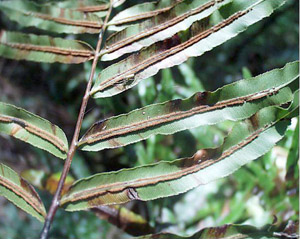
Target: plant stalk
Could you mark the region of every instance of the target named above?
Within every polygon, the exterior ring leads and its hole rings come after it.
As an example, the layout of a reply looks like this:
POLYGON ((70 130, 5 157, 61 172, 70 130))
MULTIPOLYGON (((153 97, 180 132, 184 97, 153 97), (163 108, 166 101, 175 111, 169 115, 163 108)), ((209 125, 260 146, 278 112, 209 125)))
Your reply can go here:
POLYGON ((88 82, 82 102, 78 116, 76 125, 71 144, 66 158, 61 176, 59 180, 57 188, 51 203, 51 205, 47 214, 43 228, 40 235, 40 239, 47 239, 49 234, 50 228, 56 212, 59 206, 61 195, 62 190, 72 162, 72 160, 77 149, 77 145, 82 124, 88 101, 90 97, 90 92, 94 77, 96 66, 100 55, 99 52, 100 52, 104 34, 106 29, 108 20, 110 16, 112 8, 112 1, 111 3, 105 19, 102 27, 100 31, 98 40, 93 61, 91 70, 88 82))

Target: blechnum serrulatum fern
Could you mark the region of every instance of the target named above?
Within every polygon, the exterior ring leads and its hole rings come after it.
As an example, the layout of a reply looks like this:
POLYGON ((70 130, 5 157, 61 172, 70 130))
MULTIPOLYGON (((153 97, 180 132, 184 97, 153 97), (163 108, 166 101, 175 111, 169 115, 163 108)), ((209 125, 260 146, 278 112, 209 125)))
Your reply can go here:
MULTIPOLYGON (((48 63, 77 64, 91 61, 92 65, 72 138, 68 139, 62 129, 47 120, 16 106, 0 101, 0 132, 11 136, 46 151, 56 157, 65 160, 63 170, 55 188, 51 191, 54 195, 48 212, 32 185, 12 169, 4 164, 0 163, 0 194, 20 208, 45 223, 39 238, 47 238, 57 209, 61 208, 68 211, 90 210, 100 214, 97 210, 118 212, 127 223, 137 225, 132 235, 146 235, 141 238, 182 238, 179 236, 163 233, 150 226, 145 229, 146 222, 142 217, 119 205, 134 200, 148 201, 184 193, 196 187, 227 176, 249 162, 267 153, 284 136, 292 117, 297 116, 298 106, 298 88, 299 62, 287 63, 283 68, 275 69, 255 77, 249 77, 224 86, 214 91, 197 92, 192 88, 189 97, 184 99, 175 99, 145 106, 127 113, 106 118, 92 124, 86 132, 82 132, 82 124, 89 100, 113 97, 132 88, 148 78, 157 74, 160 70, 180 65, 192 57, 198 57, 236 36, 257 22, 269 16, 289 0, 187 0, 148 2, 139 3, 121 11, 124 0, 88 0, 42 1, 12 0, 0 2, 0 9, 3 17, 31 30, 40 29, 41 34, 28 33, 28 29, 22 32, 10 31, 2 28, 0 35, 0 56, 5 58, 48 63), (149 138, 155 135, 168 135, 181 131, 209 125, 216 125, 226 121, 234 122, 232 129, 219 146, 199 149, 193 156, 166 161, 162 158, 159 162, 122 170, 102 173, 79 179, 73 183, 66 180, 74 156, 77 151, 98 151, 126 146, 149 138), (97 44, 93 46, 76 39, 82 34, 80 39, 98 38, 97 44), (98 68, 105 68, 96 74, 98 68)), ((257 236, 274 237, 284 235, 277 232, 275 227, 258 229, 254 227, 238 225, 228 225, 222 228, 222 236, 218 228, 202 229, 191 238, 225 238, 237 235, 249 238, 257 236)))

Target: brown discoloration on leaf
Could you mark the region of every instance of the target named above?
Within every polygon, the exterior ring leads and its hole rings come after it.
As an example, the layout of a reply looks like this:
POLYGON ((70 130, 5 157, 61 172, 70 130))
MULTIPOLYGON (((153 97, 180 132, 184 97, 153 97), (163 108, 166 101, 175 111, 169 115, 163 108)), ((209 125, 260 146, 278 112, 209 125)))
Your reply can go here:
POLYGON ((209 94, 212 92, 207 91, 209 92, 197 92, 194 96, 194 101, 196 105, 207 105, 207 100, 209 96, 209 94))
POLYGON ((216 149, 200 149, 202 150, 198 150, 193 156, 189 158, 185 158, 180 161, 179 162, 179 167, 185 169, 183 168, 187 168, 203 163, 204 161, 211 160, 212 160, 216 158, 220 155, 216 149))
MULTIPOLYGON (((73 18, 73 11, 70 11, 70 17, 73 18)), ((84 14, 84 17, 87 18, 87 16, 88 15, 84 14)))
POLYGON ((210 27, 211 27, 210 20, 211 20, 210 17, 207 17, 203 19, 199 21, 198 21, 191 25, 191 27, 189 29, 189 35, 192 37, 196 36, 199 32, 203 32, 204 31, 210 27))
POLYGON ((89 137, 89 136, 94 134, 95 133, 100 131, 105 130, 106 126, 106 122, 107 120, 105 119, 100 121, 99 121, 93 124, 92 126, 83 137, 89 137))
POLYGON ((64 9, 60 8, 59 11, 60 11, 59 18, 63 18, 65 14, 64 11, 64 9))
POLYGON ((193 157, 188 157, 190 158, 186 158, 181 161, 180 162, 179 167, 182 168, 188 168, 193 166, 197 164, 198 164, 198 160, 197 160, 193 157))
POLYGON ((88 203, 90 207, 94 207, 95 206, 104 204, 104 203, 101 197, 95 197, 90 199, 88 203))
POLYGON ((51 122, 51 129, 54 135, 58 134, 57 133, 57 127, 53 124, 51 122))
POLYGON ((230 226, 228 225, 224 225, 219 227, 213 228, 209 228, 208 231, 208 236, 210 236, 212 238, 224 238, 222 237, 226 234, 227 228, 230 226))
POLYGON ((11 132, 10 133, 11 136, 14 136, 18 133, 16 132, 20 132, 18 131, 22 129, 22 127, 18 125, 14 125, 12 128, 11 132))
POLYGON ((113 148, 121 146, 120 145, 120 144, 116 139, 112 138, 111 140, 110 138, 108 142, 113 148))
POLYGON ((158 47, 161 51, 164 51, 174 47, 180 44, 181 44, 181 40, 179 36, 177 35, 179 34, 176 34, 172 36, 172 37, 165 40, 161 42, 159 42, 158 47))
MULTIPOLYGON (((102 92, 120 83, 130 75, 134 75, 139 72, 141 72, 149 67, 161 62, 167 58, 177 54, 190 47, 200 41, 206 38, 212 34, 220 30, 246 14, 251 10, 247 10, 245 11, 241 11, 236 13, 220 23, 204 31, 199 33, 195 36, 176 46, 162 52, 160 48, 156 49, 155 54, 153 54, 149 57, 145 59, 143 55, 144 53, 143 51, 133 57, 136 59, 140 58, 137 64, 133 64, 130 68, 119 74, 114 75, 114 76, 103 81, 98 85, 100 86, 95 87, 91 94, 98 92, 102 92)), ((132 56, 131 56, 120 62, 124 64, 132 61, 135 62, 136 60, 133 61, 132 56)), ((155 44, 155 46, 165 46, 160 42, 155 44)), ((145 49, 145 51, 150 51, 148 50, 152 47, 145 49)))
MULTIPOLYGON (((104 129, 100 130, 102 131, 93 130, 93 126, 88 132, 93 132, 95 133, 86 135, 80 140, 79 145, 90 144, 104 140, 109 139, 112 146, 117 147, 120 145, 117 141, 113 144, 114 137, 125 135, 152 127, 182 119, 198 114, 224 108, 227 107, 244 104, 246 102, 250 102, 266 97, 274 91, 278 91, 278 89, 270 89, 255 93, 249 95, 227 100, 216 102, 209 102, 209 99, 207 97, 209 93, 202 92, 193 97, 196 101, 195 106, 185 110, 180 109, 181 101, 179 100, 175 100, 168 103, 167 108, 167 113, 129 124, 117 127, 104 129), (211 105, 207 105, 208 101, 211 105)), ((141 109, 141 115, 144 110, 145 109, 141 109)))
MULTIPOLYGON (((122 191, 123 190, 116 192, 106 191, 99 195, 95 195, 89 199, 88 204, 91 207, 93 207, 104 204, 117 204, 119 201, 124 202, 129 202, 131 199, 128 197, 127 192, 126 190, 122 191)), ((62 204, 64 203, 62 202, 61 202, 62 204)))
POLYGON ((208 150, 202 149, 200 150, 199 150, 194 154, 192 158, 194 159, 192 160, 198 163, 200 163, 209 159, 210 156, 209 155, 208 150))
POLYGON ((46 131, 33 125, 22 120, 14 117, 2 116, 0 116, 0 121, 7 123, 13 123, 15 124, 12 129, 10 133, 10 135, 14 136, 19 130, 23 128, 24 129, 30 133, 31 133, 51 143, 56 147, 63 152, 67 152, 67 147, 62 140, 46 131))
POLYGON ((47 38, 49 39, 50 46, 54 47, 56 45, 54 40, 55 39, 51 37, 47 38))
MULTIPOLYGON (((200 162, 189 167, 185 167, 178 171, 164 175, 162 175, 144 178, 139 178, 131 181, 123 182, 118 182, 102 185, 89 189, 84 190, 77 192, 72 193, 72 190, 69 191, 70 195, 61 200, 63 204, 70 202, 74 202, 82 200, 88 200, 90 206, 90 198, 98 197, 103 199, 103 198, 108 192, 113 195, 114 193, 122 195, 123 202, 129 201, 127 190, 129 188, 134 188, 135 190, 141 187, 152 185, 159 183, 177 179, 197 172, 219 162, 245 146, 254 140, 266 129, 270 127, 270 125, 268 125, 254 132, 250 135, 244 140, 220 154, 217 148, 216 150, 211 149, 211 152, 208 152, 209 158, 212 160, 205 160, 200 162), (218 157, 212 159, 211 155, 218 155, 218 157), (103 195, 100 197, 98 196, 103 195)), ((179 164, 183 160, 187 159, 178 160, 179 164)), ((96 205, 93 200, 93 206, 97 206, 96 205)), ((197 153, 194 159, 198 158, 197 153)), ((116 201, 116 198, 113 198, 112 201, 116 201)), ((204 159, 208 157, 204 155, 204 159)))
POLYGON ((176 112, 181 111, 182 100, 180 99, 176 99, 171 101, 170 100, 168 108, 168 112, 176 112))
POLYGON ((41 204, 41 200, 37 193, 35 191, 33 187, 27 183, 24 179, 20 178, 20 187, 8 179, 4 177, 4 170, 2 165, 0 165, 2 173, 2 175, 0 175, 0 184, 17 195, 23 199, 35 210, 40 214, 45 217, 46 215, 43 209, 41 204))
POLYGON ((32 185, 28 183, 25 179, 21 178, 20 179, 20 183, 22 188, 32 195, 41 203, 42 203, 42 202, 39 196, 32 185))
POLYGON ((249 118, 249 120, 253 129, 256 130, 258 129, 259 125, 259 120, 258 113, 257 113, 253 115, 249 118))
POLYGON ((74 10, 76 10, 82 12, 95 12, 104 11, 108 9, 110 5, 106 4, 91 6, 86 6, 82 3, 79 4, 81 5, 74 10))
POLYGON ((158 16, 151 19, 152 24, 137 35, 128 37, 129 38, 124 38, 126 30, 121 31, 121 32, 114 35, 108 39, 106 48, 104 53, 110 53, 139 40, 143 38, 147 37, 174 25, 178 23, 191 16, 198 14, 203 11, 213 6, 218 2, 221 2, 225 0, 221 0, 219 1, 211 1, 195 9, 191 10, 186 13, 179 16, 175 16, 175 12, 171 11, 164 11, 158 16))

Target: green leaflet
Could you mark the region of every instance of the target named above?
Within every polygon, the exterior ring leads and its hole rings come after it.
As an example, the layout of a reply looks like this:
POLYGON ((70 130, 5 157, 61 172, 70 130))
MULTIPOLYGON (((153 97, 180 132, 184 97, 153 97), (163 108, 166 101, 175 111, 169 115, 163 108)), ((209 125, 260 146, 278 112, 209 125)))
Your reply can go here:
POLYGON ((217 46, 232 38, 247 28, 247 27, 268 16, 277 8, 283 4, 286 0, 254 0, 250 1, 238 0, 233 1, 222 7, 212 15, 204 19, 194 23, 187 31, 183 31, 176 34, 172 37, 160 42, 155 43, 149 47, 142 50, 139 53, 133 54, 121 61, 104 69, 98 77, 90 93, 96 98, 108 97, 122 92, 136 85, 140 81, 156 74, 160 69, 167 68, 177 65, 185 61, 190 57, 199 56, 217 46))
POLYGON ((59 33, 70 33, 74 34, 83 33, 99 33, 102 26, 102 20, 97 16, 91 13, 84 13, 79 11, 75 11, 70 9, 64 9, 49 5, 39 5, 29 1, 25 0, 13 0, 9 1, 0 1, 0 9, 9 19, 17 22, 23 26, 27 27, 31 26, 39 28, 44 30, 53 31, 59 33))
MULTIPOLYGON (((106 205, 93 208, 91 211, 95 213, 96 216, 100 218, 108 221, 122 230, 132 235, 136 236, 149 234, 154 232, 153 229, 143 217, 131 211, 124 207, 117 205, 111 205, 107 206, 106 205)), ((37 170, 29 169, 31 170, 26 170, 21 173, 22 178, 26 179, 29 183, 41 190, 45 190, 54 195, 58 182, 62 172, 60 172, 53 174, 49 174, 41 170, 37 170)), ((62 195, 67 191, 69 186, 75 181, 70 175, 68 175, 64 184, 62 195)))
POLYGON ((19 60, 28 60, 32 61, 54 63, 52 62, 69 63, 81 63, 92 59, 94 55, 94 51, 92 47, 86 43, 81 41, 72 40, 68 40, 60 38, 53 38, 48 36, 29 34, 20 33, 16 32, 11 32, 2 30, 0 33, 0 56, 12 59, 19 60))
POLYGON ((179 159, 172 162, 162 162, 130 169, 126 169, 115 172, 97 174, 87 178, 82 179, 76 182, 71 186, 70 191, 65 194, 61 200, 61 204, 66 206, 66 210, 71 211, 81 210, 101 205, 124 203, 133 200, 139 200, 146 201, 179 194, 187 191, 198 186, 229 175, 245 164, 263 155, 271 149, 284 135, 289 122, 287 121, 281 121, 279 116, 284 117, 294 111, 297 106, 293 105, 287 110, 275 107, 267 107, 261 110, 249 119, 236 124, 232 131, 226 139, 223 145, 215 149, 199 150, 193 157, 179 159))
POLYGON ((26 142, 34 146, 42 149, 47 151, 56 156, 63 159, 67 157, 66 156, 68 151, 68 143, 66 137, 64 133, 61 129, 54 125, 50 122, 44 119, 25 110, 12 105, 0 102, 0 132, 7 134, 26 142))
POLYGON ((52 4, 60 8, 68 8, 77 11, 88 13, 88 12, 92 12, 97 14, 97 16, 101 17, 106 15, 106 10, 107 10, 109 6, 108 1, 100 0, 64 0, 66 1, 54 2, 52 4))
POLYGON ((43 204, 40 198, 32 186, 23 179, 14 171, 10 168, 4 165, 5 164, 0 164, 0 195, 3 196, 20 208, 35 217, 39 220, 43 222, 46 215, 46 212, 43 204))
MULTIPOLYGON (((181 31, 185 31, 195 22, 205 18, 221 7, 233 1, 231 0, 221 0, 217 1, 213 0, 186 0, 178 4, 178 2, 169 3, 168 11, 162 9, 158 15, 134 25, 132 25, 121 31, 114 34, 106 41, 106 45, 101 54, 104 54, 101 60, 106 61, 115 59, 124 54, 139 51, 141 48, 149 46, 155 43, 166 39, 181 31)), ((143 13, 139 15, 140 18, 148 15, 143 13)))
POLYGON ((135 239, 206 239, 210 238, 217 239, 231 239, 236 238, 234 239, 251 238, 269 238, 267 239, 276 238, 273 234, 275 230, 271 225, 267 225, 262 228, 258 228, 248 225, 227 224, 217 227, 213 227, 205 228, 199 231, 191 236, 182 236, 176 235, 169 233, 162 233, 150 235, 142 236, 135 239))
POLYGON ((279 105, 292 100, 294 88, 299 75, 299 62, 288 63, 283 69, 276 69, 253 78, 239 81, 221 88, 214 92, 200 92, 187 99, 181 100, 174 100, 159 104, 150 105, 140 109, 135 110, 127 114, 112 117, 94 124, 81 139, 79 143, 83 150, 96 151, 108 148, 113 148, 122 146, 148 138, 152 135, 159 134, 172 134, 176 132, 204 125, 209 125, 218 123, 227 120, 231 120, 235 121, 247 118, 262 108, 271 105, 279 105))
MULTIPOLYGON (((138 21, 152 17, 157 15, 162 12, 164 12, 172 8, 174 5, 174 0, 159 0, 161 1, 151 2, 147 2, 139 4, 137 4, 131 7, 120 12, 109 21, 108 25, 110 26, 108 30, 114 30, 118 31, 122 30, 128 26, 128 25, 133 24, 137 21, 138 21)), ((175 1, 175 2, 179 2, 180 1, 175 1)))

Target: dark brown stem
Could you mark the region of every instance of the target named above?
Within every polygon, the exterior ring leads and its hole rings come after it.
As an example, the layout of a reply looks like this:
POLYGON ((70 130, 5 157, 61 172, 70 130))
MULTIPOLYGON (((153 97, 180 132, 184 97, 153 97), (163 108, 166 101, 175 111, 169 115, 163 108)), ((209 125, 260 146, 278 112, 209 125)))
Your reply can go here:
POLYGON ((69 171, 74 155, 76 151, 81 127, 88 101, 90 96, 90 92, 94 76, 97 63, 100 55, 99 54, 100 51, 104 33, 107 25, 107 22, 111 13, 112 7, 112 3, 111 3, 102 28, 100 31, 96 49, 89 78, 84 97, 83 97, 81 106, 77 120, 76 126, 71 144, 67 156, 59 182, 56 191, 52 200, 51 205, 46 218, 42 231, 40 235, 40 239, 48 239, 49 232, 53 219, 58 208, 64 183, 69 171))

